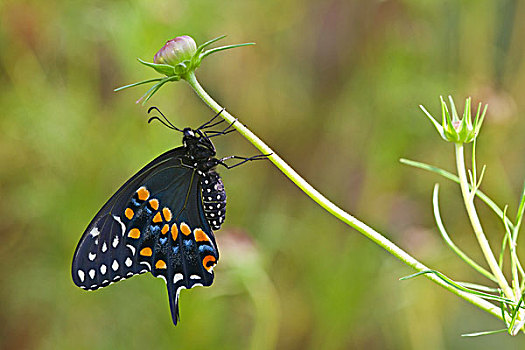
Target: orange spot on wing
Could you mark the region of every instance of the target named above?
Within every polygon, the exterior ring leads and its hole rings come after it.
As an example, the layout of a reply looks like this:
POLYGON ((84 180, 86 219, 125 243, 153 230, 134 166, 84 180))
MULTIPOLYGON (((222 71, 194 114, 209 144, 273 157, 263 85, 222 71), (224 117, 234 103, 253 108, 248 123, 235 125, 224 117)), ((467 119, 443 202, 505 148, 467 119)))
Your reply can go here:
POLYGON ((216 261, 215 257, 211 255, 206 255, 208 256, 204 257, 203 262, 202 262, 204 267, 207 271, 211 272, 212 267, 216 265, 216 261))
POLYGON ((167 233, 169 230, 169 225, 167 224, 165 224, 161 230, 161 232, 163 235, 167 233))
POLYGON ((150 192, 145 188, 147 187, 141 186, 137 191, 138 199, 142 201, 144 201, 148 199, 150 195, 150 192))
POLYGON ((174 223, 171 228, 171 233, 173 241, 176 241, 178 236, 178 230, 176 224, 177 223, 174 223))
POLYGON ((166 269, 167 267, 166 263, 162 260, 158 260, 155 265, 155 268, 158 269, 166 269))
POLYGON ((156 199, 151 199, 149 202, 150 206, 155 210, 157 210, 159 207, 159 201, 156 199))
POLYGON ((156 212, 158 213, 154 216, 153 221, 154 223, 158 223, 162 222, 162 218, 160 212, 156 212))
POLYGON ((134 211, 132 209, 128 208, 126 208, 125 212, 125 216, 130 220, 132 219, 134 215, 134 211))
POLYGON ((128 234, 128 237, 135 238, 133 239, 138 239, 140 237, 141 233, 139 229, 135 228, 134 228, 130 230, 128 234))
POLYGON ((163 217, 164 215, 165 220, 169 222, 171 220, 172 216, 172 214, 169 208, 166 207, 162 209, 163 217))
POLYGON ((194 231, 195 239, 197 242, 204 241, 210 241, 210 240, 206 233, 201 229, 195 229, 194 231))
POLYGON ((180 225, 180 229, 183 234, 186 235, 186 236, 191 234, 191 229, 189 227, 186 223, 181 223, 180 225))
POLYGON ((151 248, 147 247, 144 248, 140 250, 140 255, 144 256, 148 256, 148 257, 152 256, 152 252, 151 248))

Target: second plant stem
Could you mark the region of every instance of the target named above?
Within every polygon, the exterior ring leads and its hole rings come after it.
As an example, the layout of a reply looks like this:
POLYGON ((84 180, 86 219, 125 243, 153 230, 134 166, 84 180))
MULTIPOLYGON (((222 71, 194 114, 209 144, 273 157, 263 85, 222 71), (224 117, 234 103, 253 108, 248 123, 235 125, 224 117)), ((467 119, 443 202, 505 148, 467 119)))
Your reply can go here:
MULTIPOLYGON (((221 116, 249 141, 264 154, 269 154, 268 159, 275 165, 292 181, 305 193, 327 211, 339 219, 355 229, 389 252, 394 256, 419 272, 426 271, 430 269, 375 230, 335 205, 320 193, 307 182, 268 146, 247 128, 218 104, 202 87, 197 80, 193 72, 192 72, 183 77, 203 101, 206 104, 217 113, 221 111, 221 116)), ((437 284, 484 310, 501 319, 502 318, 501 309, 487 301, 468 293, 463 292, 451 286, 433 274, 425 274, 425 276, 437 284)))
MULTIPOLYGON (((493 274, 506 297, 512 300, 516 300, 514 294, 500 268, 482 228, 474 203, 474 196, 470 189, 465 167, 464 150, 464 144, 455 143, 456 163, 461 190, 463 196, 465 207, 476 237, 487 262, 493 274)), ((472 184, 473 191, 476 191, 476 184, 472 184)))

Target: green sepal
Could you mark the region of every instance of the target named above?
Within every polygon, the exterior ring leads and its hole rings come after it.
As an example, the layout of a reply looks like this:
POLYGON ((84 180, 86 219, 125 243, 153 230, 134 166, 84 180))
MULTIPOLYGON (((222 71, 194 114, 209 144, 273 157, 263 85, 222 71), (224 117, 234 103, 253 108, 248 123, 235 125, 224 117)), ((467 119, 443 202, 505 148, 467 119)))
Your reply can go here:
POLYGON ((170 65, 164 64, 158 64, 141 60, 142 59, 138 58, 138 61, 143 64, 154 69, 159 73, 164 74, 167 76, 172 76, 175 74, 174 67, 170 65))

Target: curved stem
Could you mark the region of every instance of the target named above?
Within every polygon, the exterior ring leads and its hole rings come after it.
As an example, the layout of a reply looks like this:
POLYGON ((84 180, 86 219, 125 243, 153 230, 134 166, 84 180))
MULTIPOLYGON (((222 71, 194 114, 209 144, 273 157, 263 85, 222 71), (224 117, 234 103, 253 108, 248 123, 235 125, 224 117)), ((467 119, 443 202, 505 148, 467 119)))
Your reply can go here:
MULTIPOLYGON (((455 143, 456 159, 456 163, 460 185, 466 209, 476 237, 487 262, 493 274, 506 297, 513 300, 515 299, 514 294, 500 268, 497 261, 494 256, 487 239, 484 233, 474 205, 474 197, 472 192, 470 191, 465 168, 464 152, 464 148, 463 144, 455 143)), ((475 186, 473 183, 473 191, 475 191, 475 186)))
MULTIPOLYGON (((421 263, 378 232, 353 216, 344 211, 331 202, 308 183, 267 145, 228 112, 225 110, 220 114, 226 121, 232 124, 234 128, 264 154, 269 154, 268 159, 276 166, 293 182, 306 194, 327 211, 345 223, 352 227, 402 261, 409 266, 420 272, 429 270, 430 269, 421 263)), ((470 294, 460 291, 444 282, 432 274, 425 274, 425 276, 437 284, 484 310, 501 319, 502 317, 501 310, 489 302, 470 294)), ((213 110, 217 113, 223 109, 220 105, 211 98, 198 82, 193 72, 183 77, 189 84, 200 98, 213 110)))

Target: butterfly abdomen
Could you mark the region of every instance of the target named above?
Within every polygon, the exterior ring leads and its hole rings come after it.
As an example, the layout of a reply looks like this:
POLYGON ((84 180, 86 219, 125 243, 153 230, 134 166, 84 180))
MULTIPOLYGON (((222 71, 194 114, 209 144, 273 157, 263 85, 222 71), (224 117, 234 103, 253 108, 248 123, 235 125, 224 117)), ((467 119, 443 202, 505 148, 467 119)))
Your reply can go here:
POLYGON ((205 215, 212 230, 219 230, 225 219, 226 203, 226 195, 223 183, 218 173, 214 171, 210 171, 201 178, 202 197, 205 215))

